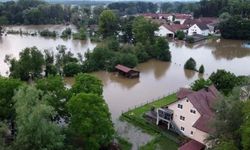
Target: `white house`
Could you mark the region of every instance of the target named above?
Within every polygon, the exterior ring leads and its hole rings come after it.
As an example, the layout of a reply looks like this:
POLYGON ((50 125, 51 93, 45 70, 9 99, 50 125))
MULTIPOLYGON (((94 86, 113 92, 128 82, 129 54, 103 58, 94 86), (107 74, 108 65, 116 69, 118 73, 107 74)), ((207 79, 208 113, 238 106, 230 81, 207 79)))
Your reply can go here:
POLYGON ((158 31, 155 32, 156 37, 157 36, 164 37, 172 37, 172 39, 175 35, 175 33, 170 26, 171 25, 161 25, 158 30, 158 31))
POLYGON ((192 17, 192 15, 188 14, 173 14, 174 21, 176 22, 180 22, 181 25, 184 24, 184 23, 187 19, 191 19, 192 17))
POLYGON ((190 26, 188 30, 188 35, 191 36, 197 34, 205 36, 209 36, 207 35, 211 34, 209 27, 208 28, 207 24, 195 24, 191 26, 190 26))
POLYGON ((205 140, 209 135, 211 131, 209 127, 210 121, 214 117, 214 113, 211 108, 216 99, 218 92, 216 88, 212 84, 212 86, 206 88, 198 91, 193 91, 185 88, 181 88, 177 95, 178 100, 164 108, 157 109, 157 125, 161 121, 165 121, 168 125, 168 129, 172 128, 176 128, 184 135, 192 140, 184 145, 178 149, 188 150, 184 147, 190 147, 190 144, 193 148, 190 150, 199 150, 205 147, 206 144, 205 140))
POLYGON ((158 30, 158 31, 155 32, 156 37, 157 36, 164 37, 169 37, 174 38, 177 31, 180 30, 184 32, 185 34, 187 31, 188 27, 185 25, 176 24, 170 25, 164 24, 160 26, 158 30))

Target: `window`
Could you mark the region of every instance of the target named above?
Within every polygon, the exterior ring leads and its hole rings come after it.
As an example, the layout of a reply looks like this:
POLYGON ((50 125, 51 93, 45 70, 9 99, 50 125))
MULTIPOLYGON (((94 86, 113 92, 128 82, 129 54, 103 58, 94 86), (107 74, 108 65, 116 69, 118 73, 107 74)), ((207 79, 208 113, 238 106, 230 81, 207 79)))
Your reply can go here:
POLYGON ((192 130, 190 134, 193 135, 193 131, 192 130))
POLYGON ((182 109, 183 107, 183 105, 179 104, 178 103, 178 108, 182 109))
POLYGON ((192 109, 190 109, 190 112, 194 114, 196 113, 196 111, 192 109))
POLYGON ((185 118, 184 116, 180 116, 180 120, 183 120, 184 122, 185 118))
POLYGON ((184 131, 186 129, 183 127, 181 127, 181 131, 184 131))
POLYGON ((188 98, 186 101, 187 102, 189 102, 188 98))

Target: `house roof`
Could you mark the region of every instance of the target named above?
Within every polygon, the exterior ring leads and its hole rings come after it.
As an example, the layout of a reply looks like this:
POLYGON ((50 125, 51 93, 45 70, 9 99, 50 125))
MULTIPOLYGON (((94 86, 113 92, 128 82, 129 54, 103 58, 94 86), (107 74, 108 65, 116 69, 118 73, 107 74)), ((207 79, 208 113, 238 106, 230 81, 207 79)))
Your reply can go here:
POLYGON ((217 18, 209 17, 202 17, 198 19, 186 19, 184 23, 185 24, 191 26, 195 24, 204 24, 209 25, 207 24, 215 25, 219 23, 219 20, 217 18))
POLYGON ((122 65, 120 64, 118 64, 118 66, 117 64, 115 68, 123 72, 127 73, 131 71, 137 71, 133 69, 122 65))
POLYGON ((200 117, 192 126, 204 132, 208 133, 212 132, 211 131, 209 127, 209 123, 214 116, 214 112, 212 110, 212 106, 215 101, 216 101, 218 92, 214 85, 212 85, 208 87, 195 92, 196 91, 191 92, 186 89, 182 88, 177 94, 177 98, 179 95, 182 99, 186 97, 192 104, 195 109, 199 112, 201 116, 200 117))
POLYGON ((204 146, 203 144, 199 142, 194 140, 190 140, 190 141, 186 143, 177 149, 180 150, 201 150, 205 148, 205 144, 204 146))
POLYGON ((183 30, 189 28, 185 25, 175 24, 171 25, 166 24, 162 25, 169 30, 175 33, 176 32, 179 30, 183 30))
POLYGON ((200 23, 195 24, 202 30, 206 30, 209 29, 207 25, 208 24, 200 23))
POLYGON ((188 95, 192 93, 193 93, 193 91, 189 89, 185 88, 181 88, 177 93, 178 94, 176 94, 178 99, 182 99, 186 97, 188 95))
POLYGON ((177 14, 172 14, 174 15, 176 19, 188 19, 192 18, 192 15, 190 14, 181 14, 175 13, 177 14))

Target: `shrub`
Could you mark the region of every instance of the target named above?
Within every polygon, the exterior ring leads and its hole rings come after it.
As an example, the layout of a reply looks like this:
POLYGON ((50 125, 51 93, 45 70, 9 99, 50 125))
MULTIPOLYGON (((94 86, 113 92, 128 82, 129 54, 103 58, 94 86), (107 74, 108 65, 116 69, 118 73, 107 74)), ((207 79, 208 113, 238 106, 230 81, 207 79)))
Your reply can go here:
POLYGON ((204 88, 209 86, 212 85, 212 81, 208 79, 209 80, 206 80, 202 78, 197 80, 191 85, 192 90, 197 91, 204 88))
POLYGON ((70 37, 72 32, 71 29, 72 28, 66 28, 62 33, 61 38, 69 38, 70 37))
POLYGON ((198 71, 199 73, 203 74, 205 71, 204 67, 205 66, 201 65, 198 71))
POLYGON ((73 39, 84 40, 86 40, 87 36, 84 28, 80 28, 79 32, 78 33, 74 33, 73 35, 73 39))
POLYGON ((120 62, 120 64, 133 68, 134 67, 138 64, 138 60, 136 56, 132 54, 121 54, 119 62, 120 62))
POLYGON ((65 76, 70 77, 75 76, 73 75, 77 74, 81 72, 81 65, 73 62, 71 62, 67 64, 63 67, 63 71, 65 75, 65 76))
POLYGON ((183 40, 185 37, 185 33, 182 31, 178 30, 176 33, 176 38, 177 36, 178 40, 183 40))
POLYGON ((194 43, 194 38, 189 36, 189 37, 186 38, 186 41, 189 43, 194 43))
POLYGON ((192 58, 189 58, 186 62, 184 66, 184 69, 187 69, 196 71, 196 64, 195 60, 191 57, 192 58))
POLYGON ((40 34, 41 36, 46 37, 56 37, 57 35, 56 31, 50 31, 47 29, 40 32, 40 34))

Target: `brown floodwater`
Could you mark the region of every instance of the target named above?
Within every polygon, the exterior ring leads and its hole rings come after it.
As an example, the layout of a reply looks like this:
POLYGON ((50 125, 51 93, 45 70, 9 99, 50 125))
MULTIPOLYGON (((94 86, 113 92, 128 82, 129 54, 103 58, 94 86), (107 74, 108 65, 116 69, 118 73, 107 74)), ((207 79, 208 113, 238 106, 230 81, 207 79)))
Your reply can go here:
MULTIPOLYGON (((205 68, 205 73, 203 77, 207 78, 210 74, 218 69, 224 69, 232 72, 238 75, 250 75, 250 69, 247 68, 250 66, 250 49, 242 48, 243 41, 229 40, 206 40, 206 41, 193 44, 186 44, 183 42, 170 42, 169 44, 172 55, 172 63, 153 60, 138 65, 137 68, 141 73, 139 79, 128 79, 113 73, 102 71, 91 73, 95 76, 102 80, 104 86, 103 90, 103 94, 109 108, 118 133, 128 138, 134 145, 133 149, 134 149, 152 139, 152 137, 142 132, 136 128, 126 123, 118 121, 118 117, 125 111, 153 100, 177 91, 179 88, 190 84, 201 76, 196 72, 183 69, 184 63, 191 57, 195 59, 198 67, 203 64, 205 68)), ((80 53, 84 54, 89 49, 91 50, 97 45, 89 41, 71 40, 73 39, 65 40, 58 38, 45 38, 38 36, 33 37, 31 36, 9 35, 0 38, 0 72, 3 76, 8 71, 8 67, 4 62, 5 55, 10 55, 17 57, 19 52, 26 47, 38 46, 37 47, 42 50, 47 49, 55 51, 57 45, 65 45, 73 54, 80 53)), ((47 26, 12 26, 7 28, 17 30, 22 28, 22 30, 31 32, 48 28, 60 32, 67 27, 59 25, 56 26, 49 25, 47 26)), ((66 82, 69 86, 75 81, 71 78, 66 78, 66 82)), ((74 31, 76 29, 72 27, 74 31)))

